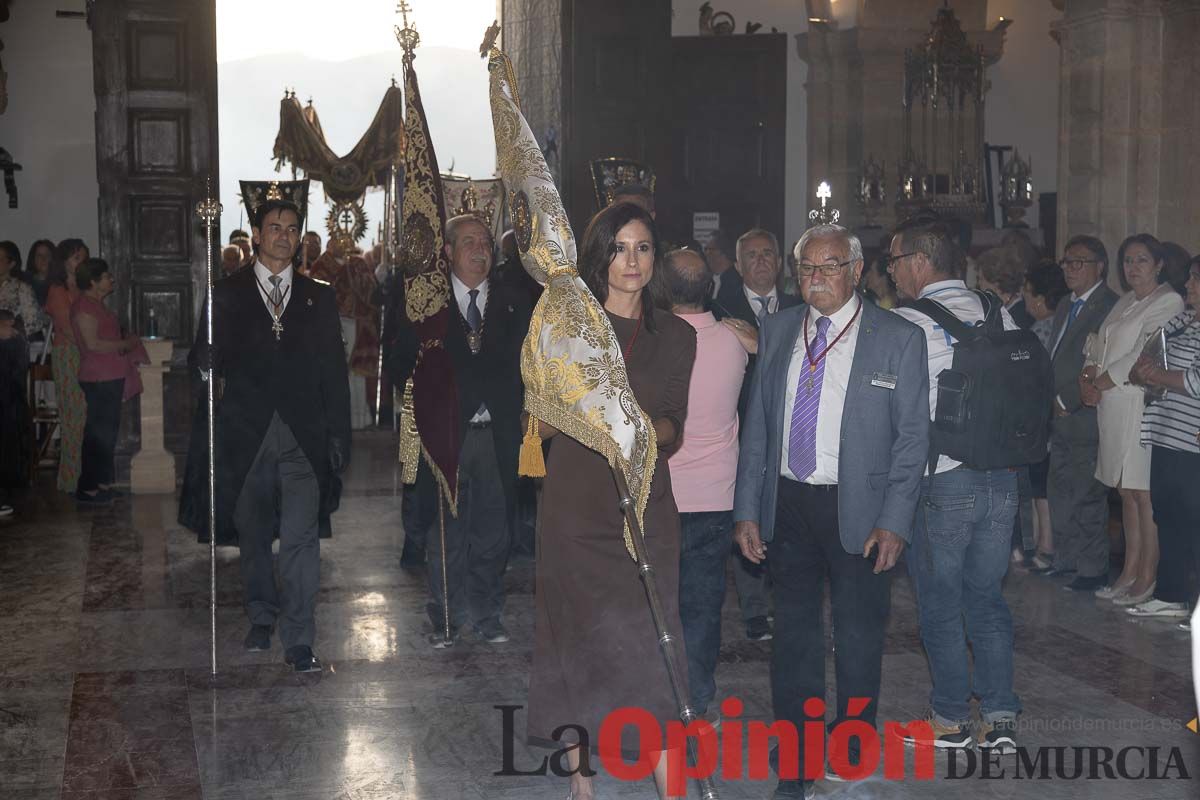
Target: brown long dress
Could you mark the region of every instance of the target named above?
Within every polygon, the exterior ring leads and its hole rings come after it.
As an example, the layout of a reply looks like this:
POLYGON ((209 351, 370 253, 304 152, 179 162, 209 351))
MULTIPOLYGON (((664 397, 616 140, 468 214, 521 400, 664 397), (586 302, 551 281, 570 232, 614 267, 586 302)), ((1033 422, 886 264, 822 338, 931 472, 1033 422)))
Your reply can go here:
MULTIPOLYGON (((551 440, 537 531, 535 640, 526 732, 531 743, 557 747, 578 739, 571 731, 552 736, 561 725, 580 725, 587 731, 591 748, 597 748, 602 720, 611 712, 626 705, 646 709, 662 723, 679 717, 637 566, 625 548, 617 493, 609 465, 601 455, 561 433, 551 440)), ((654 315, 655 332, 641 326, 631 352, 628 347, 639 323, 609 314, 616 336, 627 356, 627 369, 635 399, 652 420, 670 417, 682 431, 696 346, 695 329, 670 313, 659 311, 654 315)), ((667 447, 660 447, 644 520, 647 547, 670 632, 681 633, 678 602, 680 521, 672 491, 667 458, 681 443, 679 435, 667 447)), ((626 728, 621 749, 635 753, 638 745, 635 730, 626 728)), ((680 637, 677 649, 686 692, 686 662, 680 637)))

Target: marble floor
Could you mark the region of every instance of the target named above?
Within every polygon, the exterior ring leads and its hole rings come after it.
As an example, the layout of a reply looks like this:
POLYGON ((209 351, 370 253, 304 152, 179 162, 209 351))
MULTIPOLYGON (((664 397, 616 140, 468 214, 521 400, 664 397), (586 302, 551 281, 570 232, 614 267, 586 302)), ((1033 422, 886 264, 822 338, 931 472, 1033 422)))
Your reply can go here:
MULTIPOLYGON (((50 488, 50 481, 18 498, 18 515, 0 523, 0 800, 324 800, 564 798, 565 779, 497 776, 509 745, 516 768, 527 771, 548 754, 517 741, 504 742, 500 705, 524 705, 531 657, 533 563, 517 560, 507 573, 509 644, 493 645, 467 639, 451 650, 433 650, 425 643, 424 576, 399 569, 402 535, 394 444, 388 434, 360 434, 333 540, 323 542, 317 650, 328 666, 324 674, 296 676, 282 662, 282 652, 245 653, 235 550, 218 551, 218 676, 209 677, 207 550, 176 525, 174 498, 138 495, 101 510, 81 510, 50 488)), ((1006 587, 1016 622, 1017 689, 1024 703, 1020 739, 1027 748, 1140 747, 1129 768, 1136 774, 1149 748, 1157 747, 1160 770, 1175 747, 1188 777, 1200 774, 1200 738, 1183 726, 1197 714, 1190 680, 1189 635, 1166 623, 1133 621, 1099 600, 1064 592, 1056 581, 1012 573, 1006 587)), ((936 779, 818 784, 818 796, 836 798, 1197 798, 1200 788, 1174 770, 1168 780, 1015 779, 1010 756, 1005 777, 949 779, 940 760, 936 779)), ((910 720, 925 710, 929 681, 909 581, 902 575, 896 583, 885 658, 880 720, 910 720)), ((732 591, 725 610, 718 693, 743 699, 746 719, 769 717, 768 643, 745 640, 732 591)), ((650 782, 624 783, 601 772, 597 785, 599 798, 654 798, 650 782)), ((721 798, 770 798, 774 781, 718 781, 721 798)))

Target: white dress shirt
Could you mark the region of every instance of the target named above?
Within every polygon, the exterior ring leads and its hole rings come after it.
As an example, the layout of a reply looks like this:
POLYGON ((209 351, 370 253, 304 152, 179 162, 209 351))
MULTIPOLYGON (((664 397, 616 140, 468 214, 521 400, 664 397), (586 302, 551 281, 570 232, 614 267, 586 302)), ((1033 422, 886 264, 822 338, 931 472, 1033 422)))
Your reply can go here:
MULTIPOLYGON (((455 275, 451 272, 451 281, 456 302, 464 320, 467 320, 467 313, 470 303, 470 289, 455 275)), ((486 311, 489 288, 489 281, 485 280, 476 287, 479 291, 476 303, 482 319, 486 311)))
MULTIPOLYGON (((254 272, 259 291, 267 310, 274 319, 275 309, 269 297, 273 287, 269 279, 273 274, 261 261, 256 260, 254 267, 254 272)), ((279 283, 279 288, 283 298, 279 311, 281 317, 290 300, 293 275, 293 267, 289 264, 279 275, 281 279, 279 283)))
MULTIPOLYGON (((455 275, 451 272, 451 282, 456 302, 464 321, 468 319, 467 313, 470 303, 470 289, 455 275)), ((485 280, 477 286, 478 292, 476 303, 482 320, 486 310, 489 286, 489 281, 485 280)), ((486 405, 482 404, 469 422, 474 423, 491 423, 491 417, 486 405)))
MULTIPOLYGON (((838 483, 838 474, 841 422, 862 315, 856 316, 862 301, 856 292, 839 310, 830 315, 831 322, 826 333, 826 346, 832 345, 839 335, 847 331, 825 355, 821 394, 818 407, 816 438, 816 469, 803 483, 825 485, 838 483)), ((821 315, 811 305, 808 309, 806 329, 798 337, 793 349, 787 377, 782 444, 781 476, 797 481, 788 463, 792 416, 800 380, 808 374, 809 365, 805 342, 813 343, 817 336, 817 321, 821 315)), ((814 358, 820 355, 818 351, 811 354, 814 358)))
MULTIPOLYGON (((952 368, 954 353, 954 338, 929 316, 911 307, 901 307, 892 312, 921 327, 927 338, 929 378, 929 403, 931 420, 936 418, 938 376, 945 370, 952 368)), ((974 325, 984 319, 983 306, 978 296, 961 280, 945 280, 929 284, 920 292, 920 298, 930 298, 947 309, 955 317, 968 325, 974 325)), ((940 454, 935 472, 939 474, 960 467, 962 463, 940 454)), ((1002 308, 1001 313, 1004 329, 1010 331, 1019 329, 1006 309, 1002 308)))
POLYGON ((773 287, 767 295, 760 295, 744 284, 743 289, 752 312, 758 318, 761 305, 756 298, 763 298, 767 299, 766 308, 766 314, 772 314, 779 310, 777 289, 773 287))

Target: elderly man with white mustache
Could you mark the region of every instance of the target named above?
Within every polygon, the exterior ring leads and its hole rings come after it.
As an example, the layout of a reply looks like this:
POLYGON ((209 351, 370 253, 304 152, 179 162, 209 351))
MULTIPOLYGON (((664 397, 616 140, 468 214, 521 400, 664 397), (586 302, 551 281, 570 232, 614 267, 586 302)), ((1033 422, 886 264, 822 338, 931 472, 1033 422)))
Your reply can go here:
MULTIPOLYGON (((490 278, 494 256, 494 244, 490 230, 474 215, 459 215, 447 221, 445 235, 454 303, 444 339, 454 375, 459 404, 459 430, 460 440, 457 515, 443 509, 445 561, 442 560, 443 539, 436 529, 429 537, 427 570, 430 592, 427 611, 434 630, 429 643, 438 648, 454 642, 462 628, 468 625, 477 639, 497 645, 509 639, 501 618, 505 597, 503 577, 510 548, 510 521, 516 501, 518 454, 521 441, 520 415, 524 401, 519 361, 521 345, 528 331, 531 312, 527 294, 490 278), (452 634, 448 642, 442 635, 447 603, 452 634)), ((418 343, 411 326, 402 325, 388 367, 395 385, 403 387, 416 363, 418 343)), ((432 473, 422 470, 417 479, 433 480, 432 473)))

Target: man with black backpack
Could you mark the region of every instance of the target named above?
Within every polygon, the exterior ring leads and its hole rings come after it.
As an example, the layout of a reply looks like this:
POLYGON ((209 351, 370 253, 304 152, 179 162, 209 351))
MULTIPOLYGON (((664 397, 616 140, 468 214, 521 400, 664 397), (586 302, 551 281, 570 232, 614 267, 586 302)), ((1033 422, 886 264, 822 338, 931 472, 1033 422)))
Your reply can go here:
POLYGON ((929 659, 932 681, 930 720, 939 748, 968 748, 976 741, 968 727, 972 691, 980 697, 983 724, 977 745, 1012 753, 1020 702, 1013 690, 1013 634, 1011 614, 1000 589, 1009 564, 1011 533, 1018 503, 1017 467, 1044 457, 1052 385, 1049 358, 1034 335, 1017 327, 997 296, 969 290, 961 278, 966 261, 952 228, 941 222, 900 226, 891 242, 887 265, 907 306, 894 312, 922 328, 927 336, 932 418, 929 466, 922 485, 907 565, 917 596, 922 639, 929 659), (973 647, 975 673, 972 687, 967 647, 968 637, 973 647))

